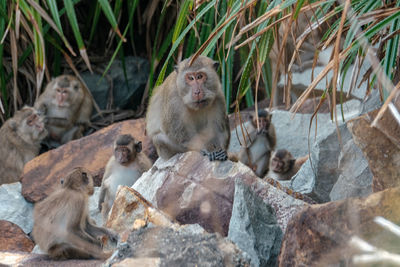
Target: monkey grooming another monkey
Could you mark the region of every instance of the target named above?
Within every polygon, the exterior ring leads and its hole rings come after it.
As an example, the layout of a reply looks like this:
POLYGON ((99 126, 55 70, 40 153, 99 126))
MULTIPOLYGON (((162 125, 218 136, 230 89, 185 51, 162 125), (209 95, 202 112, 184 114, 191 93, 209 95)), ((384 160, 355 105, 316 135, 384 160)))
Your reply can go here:
POLYGON ((258 177, 263 178, 268 171, 271 152, 275 149, 276 141, 276 136, 275 129, 271 121, 273 115, 264 110, 258 110, 258 122, 259 128, 257 128, 257 117, 254 115, 251 116, 251 122, 247 130, 249 139, 249 144, 247 144, 247 147, 242 147, 239 153, 239 161, 248 166, 253 170, 258 177))
POLYGON ((216 70, 219 64, 208 57, 200 56, 189 66, 190 59, 186 59, 177 65, 174 72, 171 73, 162 84, 155 89, 155 93, 151 98, 146 117, 146 130, 156 148, 158 155, 164 159, 168 159, 177 153, 181 153, 189 151, 199 151, 208 156, 210 160, 226 160, 230 136, 229 124, 226 112, 226 105, 219 78, 216 70))
POLYGON ((88 215, 88 197, 94 193, 93 183, 93 179, 90 173, 83 168, 79 167, 74 169, 61 180, 62 188, 54 192, 45 199, 34 206, 34 225, 32 234, 35 241, 39 246, 41 250, 45 252, 53 259, 65 259, 80 258, 85 259, 92 258, 105 259, 111 256, 111 252, 103 252, 101 238, 106 235, 111 241, 116 242, 118 235, 111 230, 94 225, 88 215))
POLYGON ((46 126, 49 132, 50 139, 60 144, 64 144, 71 140, 79 138, 83 136, 83 132, 90 123, 90 118, 93 107, 92 99, 88 93, 84 88, 82 83, 75 77, 70 75, 62 75, 53 79, 46 87, 44 91, 40 96, 35 105, 37 109, 45 113, 47 120, 46 126))
POLYGON ((18 182, 25 164, 39 154, 41 141, 47 136, 47 131, 45 128, 43 116, 35 109, 31 107, 25 107, 15 113, 13 117, 7 120, 0 129, 0 184, 18 182))
POLYGON ((119 185, 132 186, 143 173, 151 168, 152 164, 149 158, 143 153, 141 153, 142 147, 142 143, 136 140, 129 134, 125 135, 119 135, 114 143, 114 155, 109 160, 106 167, 102 182, 100 195, 98 204, 98 208, 102 213, 104 222, 106 221, 108 214, 113 204, 116 195, 117 189, 119 185))
POLYGON ((281 149, 274 152, 271 159, 270 163, 270 167, 269 171, 267 175, 268 178, 272 178, 278 180, 288 180, 292 178, 298 171, 308 158, 308 155, 297 159, 295 159, 289 151, 285 149, 281 149))

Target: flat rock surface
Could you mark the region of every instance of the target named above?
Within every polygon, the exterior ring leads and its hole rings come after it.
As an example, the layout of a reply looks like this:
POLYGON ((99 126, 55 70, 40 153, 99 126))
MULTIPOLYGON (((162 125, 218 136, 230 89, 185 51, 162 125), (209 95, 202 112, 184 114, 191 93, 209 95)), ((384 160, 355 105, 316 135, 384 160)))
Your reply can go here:
POLYGON ((34 247, 34 243, 22 229, 15 224, 11 222, 0 220, 0 251, 14 251, 31 252, 34 247))
MULTIPOLYGON (((380 237, 386 231, 372 221, 377 216, 381 216, 390 221, 398 225, 400 222, 400 211, 399 207, 400 195, 400 187, 390 189, 372 194, 366 198, 354 198, 317 205, 311 205, 304 209, 293 217, 287 227, 291 231, 287 231, 284 236, 279 259, 279 266, 331 266, 330 264, 339 264, 334 266, 339 266, 341 260, 344 260, 344 255, 349 249, 347 245, 349 240, 353 235, 357 235, 368 242, 375 246, 381 247, 380 237)), ((393 248, 393 243, 391 247, 398 251, 398 245, 393 248)))
POLYGON ((117 135, 122 134, 132 134, 135 139, 143 141, 143 151, 154 159, 154 150, 149 140, 145 135, 145 122, 143 118, 137 120, 129 120, 114 124, 90 135, 74 141, 42 154, 29 162, 25 165, 21 181, 22 185, 22 194, 29 202, 36 202, 43 199, 58 186, 60 178, 75 167, 80 166, 84 167, 91 171, 95 181, 95 185, 99 187, 105 168, 106 164, 112 154, 112 149, 113 143, 117 135))

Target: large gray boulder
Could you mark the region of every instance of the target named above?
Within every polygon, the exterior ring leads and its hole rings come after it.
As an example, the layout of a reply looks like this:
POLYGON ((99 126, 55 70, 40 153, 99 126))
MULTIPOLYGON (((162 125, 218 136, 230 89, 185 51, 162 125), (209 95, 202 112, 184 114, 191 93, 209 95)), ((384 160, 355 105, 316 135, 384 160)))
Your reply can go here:
MULTIPOLYGON (((312 146, 311 156, 303 165, 295 176, 291 180, 291 187, 294 191, 309 195, 312 198, 321 202, 327 202, 331 200, 329 195, 341 172, 338 167, 338 160, 341 149, 336 129, 331 129, 331 132, 323 138, 320 138, 317 143, 312 146)), ((343 124, 338 127, 343 144, 352 138, 346 126, 343 124)))
POLYGON ((367 196, 372 193, 372 180, 373 176, 366 160, 362 153, 361 149, 355 144, 353 139, 350 139, 344 146, 339 156, 339 163, 338 167, 341 173, 340 174, 337 181, 330 192, 330 200, 334 201, 352 197, 362 197, 367 196))
POLYGON ((275 266, 277 261, 283 236, 282 231, 276 220, 275 210, 268 205, 247 186, 240 179, 236 179, 234 200, 231 220, 230 221, 228 238, 233 241, 236 245, 250 256, 252 266, 275 266))
POLYGON ((150 170, 144 174, 132 187, 154 206, 182 224, 192 224, 197 223, 210 232, 218 232, 226 237, 228 233, 234 199, 235 185, 235 178, 241 179, 246 184, 267 204, 274 208, 279 226, 284 231, 291 217, 307 204, 301 200, 296 199, 259 178, 246 166, 240 163, 234 163, 230 161, 220 162, 212 162, 197 152, 189 152, 182 154, 178 154, 167 161, 159 158, 150 170))
POLYGON ((0 220, 4 220, 12 222, 17 225, 27 234, 31 232, 33 228, 33 204, 26 201, 21 194, 21 182, 9 184, 4 184, 0 186, 0 220))

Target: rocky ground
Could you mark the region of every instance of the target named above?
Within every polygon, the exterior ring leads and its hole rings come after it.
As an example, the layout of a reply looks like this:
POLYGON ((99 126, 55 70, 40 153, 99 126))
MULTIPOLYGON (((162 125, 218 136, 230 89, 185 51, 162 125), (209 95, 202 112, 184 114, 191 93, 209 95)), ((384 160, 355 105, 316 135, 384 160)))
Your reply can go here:
MULTIPOLYGON (((355 99, 345 102, 343 107, 338 106, 338 123, 332 121, 329 113, 318 113, 310 126, 312 115, 306 112, 295 114, 282 110, 273 111, 272 122, 275 126, 277 134, 277 149, 286 148, 296 157, 310 154, 310 158, 292 179, 281 183, 296 192, 301 193, 316 204, 296 198, 254 175, 247 166, 229 161, 223 162, 211 162, 197 152, 180 153, 167 161, 157 159, 154 148, 144 132, 145 124, 143 119, 129 120, 114 124, 95 133, 40 155, 26 165, 20 183, 0 186, 0 264, 20 266, 261 266, 351 266, 353 256, 362 250, 353 245, 354 235, 373 245, 389 252, 398 253, 400 239, 374 223, 378 215, 396 224, 400 224, 400 186, 400 128, 387 110, 377 127, 369 126, 377 114, 376 95, 363 103, 355 99), (30 237, 33 225, 32 213, 34 204, 43 199, 59 185, 60 178, 69 170, 80 165, 91 171, 95 178, 96 190, 90 201, 90 214, 98 225, 103 225, 102 219, 97 210, 99 188, 105 165, 112 153, 112 144, 116 135, 130 133, 143 143, 143 151, 156 163, 131 187, 120 187, 113 207, 105 225, 120 233, 120 240, 114 254, 105 262, 94 260, 75 260, 55 262, 43 255, 30 237)), ((234 116, 230 115, 232 133, 230 151, 234 152, 240 149, 235 128, 234 116)), ((400 95, 394 103, 400 110, 400 95)), ((243 111, 242 116, 246 119, 247 113, 243 111)), ((305 106, 302 110, 314 110, 305 106)))

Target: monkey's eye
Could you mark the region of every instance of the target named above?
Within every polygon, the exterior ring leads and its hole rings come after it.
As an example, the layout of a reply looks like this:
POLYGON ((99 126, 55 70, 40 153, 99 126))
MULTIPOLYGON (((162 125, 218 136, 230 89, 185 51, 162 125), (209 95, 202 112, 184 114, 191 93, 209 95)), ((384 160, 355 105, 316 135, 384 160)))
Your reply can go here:
POLYGON ((64 179, 61 179, 60 182, 62 186, 64 183, 64 179))
POLYGON ((62 92, 61 88, 58 88, 56 89, 57 93, 61 93, 62 92))
POLYGON ((203 78, 203 74, 199 73, 198 75, 197 73, 196 79, 199 80, 203 78))
POLYGON ((190 74, 186 75, 186 77, 189 81, 193 81, 194 80, 194 76, 190 74))
POLYGON ((82 172, 82 178, 84 183, 87 184, 88 184, 88 177, 86 172, 82 172))
POLYGON ((78 91, 79 87, 77 84, 74 86, 74 90, 77 91, 78 91))
POLYGON ((31 126, 33 125, 35 121, 37 116, 35 115, 37 114, 32 114, 32 115, 28 117, 27 122, 28 125, 31 126))

